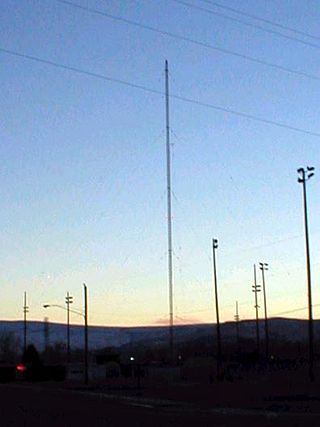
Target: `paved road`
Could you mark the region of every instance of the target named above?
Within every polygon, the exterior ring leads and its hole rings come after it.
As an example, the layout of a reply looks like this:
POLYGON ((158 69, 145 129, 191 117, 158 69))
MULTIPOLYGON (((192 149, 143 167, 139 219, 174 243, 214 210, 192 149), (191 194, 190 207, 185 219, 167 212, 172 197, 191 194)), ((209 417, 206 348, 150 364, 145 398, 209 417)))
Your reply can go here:
POLYGON ((115 427, 122 426, 135 427, 140 426, 163 427, 167 426, 226 427, 244 426, 275 427, 294 426, 315 427, 320 427, 320 416, 307 414, 293 415, 276 415, 260 413, 249 414, 244 411, 227 410, 219 412, 214 409, 205 412, 193 408, 189 405, 166 405, 165 402, 157 401, 150 402, 135 400, 118 400, 88 393, 81 393, 64 390, 50 389, 36 385, 23 386, 7 384, 9 385, 0 385, 0 427, 28 426, 32 427, 73 426, 86 426, 90 427, 101 426, 115 427))

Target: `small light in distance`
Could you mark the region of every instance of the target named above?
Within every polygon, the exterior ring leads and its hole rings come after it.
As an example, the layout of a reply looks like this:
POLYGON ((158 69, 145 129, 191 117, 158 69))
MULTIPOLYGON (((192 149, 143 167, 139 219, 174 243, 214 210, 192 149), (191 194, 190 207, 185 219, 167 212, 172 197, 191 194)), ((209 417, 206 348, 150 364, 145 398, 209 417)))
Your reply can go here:
POLYGON ((135 360, 133 356, 131 356, 130 359, 130 361, 134 361, 135 360))

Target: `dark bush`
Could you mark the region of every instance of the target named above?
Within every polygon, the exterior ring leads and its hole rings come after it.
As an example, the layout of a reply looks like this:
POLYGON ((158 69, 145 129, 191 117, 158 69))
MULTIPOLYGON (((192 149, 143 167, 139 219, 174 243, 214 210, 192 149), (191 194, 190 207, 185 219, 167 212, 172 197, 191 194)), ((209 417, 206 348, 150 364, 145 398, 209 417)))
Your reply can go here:
POLYGON ((15 367, 13 366, 0 366, 0 382, 3 383, 13 381, 15 380, 15 367))

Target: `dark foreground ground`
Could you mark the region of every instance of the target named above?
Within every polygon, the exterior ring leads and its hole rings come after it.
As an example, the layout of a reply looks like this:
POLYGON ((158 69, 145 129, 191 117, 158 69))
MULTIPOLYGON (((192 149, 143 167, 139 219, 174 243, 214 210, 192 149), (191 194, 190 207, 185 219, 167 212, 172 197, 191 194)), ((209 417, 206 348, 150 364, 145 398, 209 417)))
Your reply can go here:
POLYGON ((274 411, 264 408, 237 408, 217 406, 208 404, 204 407, 195 403, 185 401, 165 400, 158 398, 111 396, 107 394, 90 390, 84 390, 80 391, 64 389, 59 389, 55 386, 51 387, 45 384, 5 384, 0 386, 0 427, 28 426, 32 427, 45 426, 86 426, 90 427, 101 426, 126 426, 130 427, 141 426, 198 426, 222 427, 237 426, 281 427, 286 426, 293 426, 320 427, 320 405, 318 413, 316 406, 311 412, 295 411, 274 411))

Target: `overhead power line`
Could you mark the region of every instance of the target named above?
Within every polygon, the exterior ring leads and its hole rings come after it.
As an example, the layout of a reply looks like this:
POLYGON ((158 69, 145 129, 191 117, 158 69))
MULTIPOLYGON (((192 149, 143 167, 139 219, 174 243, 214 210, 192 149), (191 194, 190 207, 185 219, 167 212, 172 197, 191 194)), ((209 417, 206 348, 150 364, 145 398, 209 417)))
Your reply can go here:
MULTIPOLYGON (((150 88, 146 86, 104 75, 89 71, 76 67, 69 66, 49 60, 3 48, 0 47, 0 52, 13 56, 52 66, 56 68, 63 69, 102 80, 130 87, 158 95, 164 96, 163 92, 159 90, 150 88)), ((200 106, 251 120, 262 123, 282 128, 312 136, 320 137, 320 133, 282 123, 239 111, 204 102, 194 99, 174 94, 170 94, 170 98, 191 104, 200 106)))
MULTIPOLYGON (((299 307, 299 308, 288 310, 271 314, 270 316, 272 319, 272 317, 284 315, 306 310, 309 308, 307 307, 299 307)), ((180 314, 188 314, 195 313, 210 312, 213 310, 211 309, 204 309, 200 310, 196 310, 181 312, 178 313, 180 314)), ((313 307, 320 307, 320 304, 314 304, 313 307)), ((231 306, 231 304, 229 306, 225 306, 221 308, 224 309, 231 306)), ((243 319, 243 321, 249 320, 247 319, 243 319)), ((246 305, 248 304, 246 303, 245 303, 246 305)))
POLYGON ((118 16, 109 14, 109 13, 77 4, 66 0, 55 0, 58 2, 91 14, 97 15, 120 22, 155 33, 196 45, 205 48, 246 60, 251 62, 294 75, 314 80, 320 80, 320 76, 308 73, 270 62, 248 55, 220 47, 204 42, 163 30, 144 24, 118 16))
POLYGON ((183 5, 192 9, 201 11, 211 15, 217 16, 230 21, 238 23, 238 24, 253 28, 285 39, 289 40, 311 47, 315 48, 320 49, 320 45, 316 44, 288 35, 282 33, 278 31, 266 28, 259 25, 243 21, 243 20, 236 18, 230 16, 222 13, 213 11, 209 9, 180 0, 170 0, 176 3, 183 5))
MULTIPOLYGON (((108 76, 100 74, 79 68, 58 63, 53 61, 7 49, 0 47, 0 52, 13 56, 52 66, 56 68, 62 69, 89 76, 98 79, 130 87, 158 95, 164 96, 165 94, 159 90, 150 88, 146 86, 108 76)), ((320 137, 320 133, 282 123, 239 111, 204 102, 194 99, 174 94, 170 94, 170 98, 191 104, 200 106, 251 120, 262 123, 282 128, 312 136, 320 137)))
POLYGON ((240 15, 274 26, 280 28, 284 30, 293 32, 294 33, 317 40, 320 40, 320 37, 310 33, 302 31, 292 27, 287 26, 271 20, 263 18, 259 16, 247 13, 237 9, 224 5, 221 4, 211 0, 199 0, 201 1, 208 4, 212 5, 221 9, 227 10, 240 15))
MULTIPOLYGON (((308 309, 308 307, 302 307, 294 309, 293 309, 277 313, 276 313, 271 316, 278 316, 286 314, 294 313, 299 311, 303 311, 308 309)), ((313 304, 313 307, 320 307, 320 304, 313 304)))

